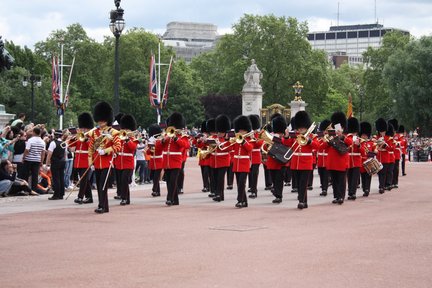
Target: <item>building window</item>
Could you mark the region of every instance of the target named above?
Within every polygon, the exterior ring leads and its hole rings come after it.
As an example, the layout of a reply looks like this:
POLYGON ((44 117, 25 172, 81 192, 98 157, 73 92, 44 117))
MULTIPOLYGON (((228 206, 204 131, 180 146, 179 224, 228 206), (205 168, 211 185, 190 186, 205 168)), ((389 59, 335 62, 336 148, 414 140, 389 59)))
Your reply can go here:
POLYGON ((315 34, 308 34, 308 40, 311 41, 315 40, 315 34))
POLYGON ((337 39, 346 39, 347 37, 346 32, 338 32, 337 35, 337 39))
POLYGON ((357 38, 357 31, 353 32, 348 32, 348 38, 357 38))
POLYGON ((324 40, 325 38, 325 34, 323 33, 317 33, 315 36, 315 40, 324 40))
POLYGON ((335 39, 335 33, 326 33, 326 39, 335 39))
POLYGON ((370 33, 370 37, 380 37, 380 30, 371 30, 370 33))
POLYGON ((369 36, 368 33, 369 35, 368 31, 369 33, 368 29, 367 31, 359 31, 359 36, 357 37, 362 38, 367 38, 369 36))

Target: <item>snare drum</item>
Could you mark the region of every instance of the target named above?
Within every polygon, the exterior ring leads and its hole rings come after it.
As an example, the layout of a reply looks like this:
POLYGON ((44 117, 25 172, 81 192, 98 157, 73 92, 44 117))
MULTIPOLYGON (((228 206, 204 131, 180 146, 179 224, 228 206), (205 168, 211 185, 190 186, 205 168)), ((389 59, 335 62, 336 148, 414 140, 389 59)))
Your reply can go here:
POLYGON ((372 176, 373 175, 377 174, 383 167, 382 163, 381 163, 375 158, 369 158, 369 159, 363 162, 363 166, 367 173, 372 176))

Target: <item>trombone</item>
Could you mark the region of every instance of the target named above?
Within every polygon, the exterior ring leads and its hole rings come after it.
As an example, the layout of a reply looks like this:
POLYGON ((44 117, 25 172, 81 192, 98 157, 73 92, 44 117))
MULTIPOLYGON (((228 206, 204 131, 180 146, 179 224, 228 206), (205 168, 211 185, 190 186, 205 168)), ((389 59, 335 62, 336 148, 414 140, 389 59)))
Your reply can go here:
POLYGON ((88 138, 87 137, 89 133, 93 131, 94 127, 93 129, 85 133, 81 132, 79 132, 75 135, 73 137, 69 138, 66 140, 60 143, 60 147, 64 149, 69 145, 69 146, 74 144, 78 142, 84 142, 88 140, 88 138), (68 142, 73 139, 76 139, 70 143, 68 142))
POLYGON ((237 133, 236 132, 235 137, 231 137, 228 141, 230 142, 230 145, 223 147, 223 146, 225 142, 218 145, 218 149, 222 150, 221 151, 225 150, 230 147, 237 143, 237 144, 241 144, 245 139, 246 138, 252 136, 250 135, 254 135, 254 131, 253 130, 251 131, 243 134, 241 133, 237 133))

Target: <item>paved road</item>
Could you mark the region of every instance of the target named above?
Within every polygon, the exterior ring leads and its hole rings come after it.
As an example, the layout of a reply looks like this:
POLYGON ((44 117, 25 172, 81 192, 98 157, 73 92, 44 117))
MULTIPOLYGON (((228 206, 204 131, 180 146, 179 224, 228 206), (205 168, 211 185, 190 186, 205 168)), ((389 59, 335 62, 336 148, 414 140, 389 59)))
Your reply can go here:
POLYGON ((319 181, 315 175, 314 188, 309 197, 309 209, 297 211, 295 197, 286 186, 284 202, 279 205, 271 204, 272 196, 261 188, 258 199, 249 201, 250 207, 243 209, 234 208, 236 193, 229 190, 225 202, 213 203, 201 190, 200 174, 194 159, 188 162, 185 194, 181 196, 180 206, 165 207, 163 197, 153 199, 150 195, 151 189, 147 184, 133 188, 132 205, 121 208, 116 200, 110 200, 111 212, 99 216, 92 212, 95 206, 73 204, 74 194, 66 201, 47 201, 46 196, 1 200, 0 207, 0 262, 3 266, 0 270, 0 287, 307 287, 431 287, 432 244, 431 163, 408 163, 408 176, 400 178, 400 188, 380 195, 375 188, 370 197, 358 199, 340 206, 330 204, 331 197, 319 197, 319 181))

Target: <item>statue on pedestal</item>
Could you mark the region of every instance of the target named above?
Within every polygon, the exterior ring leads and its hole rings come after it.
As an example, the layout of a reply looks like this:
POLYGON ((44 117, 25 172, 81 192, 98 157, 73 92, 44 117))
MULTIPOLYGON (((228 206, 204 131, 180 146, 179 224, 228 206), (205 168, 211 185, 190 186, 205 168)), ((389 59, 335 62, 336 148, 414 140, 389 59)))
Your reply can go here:
POLYGON ((254 59, 253 58, 251 62, 252 64, 247 69, 244 74, 244 79, 246 83, 244 84, 243 89, 248 88, 255 88, 262 89, 261 84, 260 86, 260 81, 263 77, 262 73, 258 68, 256 64, 254 59))

